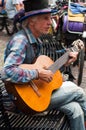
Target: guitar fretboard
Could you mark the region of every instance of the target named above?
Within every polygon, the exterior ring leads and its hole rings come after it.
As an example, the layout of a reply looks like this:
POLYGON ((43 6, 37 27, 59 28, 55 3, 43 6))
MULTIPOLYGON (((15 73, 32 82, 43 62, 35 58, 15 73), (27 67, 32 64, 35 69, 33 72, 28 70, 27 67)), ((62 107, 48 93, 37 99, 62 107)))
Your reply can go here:
POLYGON ((52 71, 54 73, 58 70, 68 61, 69 55, 69 51, 64 54, 58 59, 54 62, 55 63, 51 65, 48 69, 52 71))

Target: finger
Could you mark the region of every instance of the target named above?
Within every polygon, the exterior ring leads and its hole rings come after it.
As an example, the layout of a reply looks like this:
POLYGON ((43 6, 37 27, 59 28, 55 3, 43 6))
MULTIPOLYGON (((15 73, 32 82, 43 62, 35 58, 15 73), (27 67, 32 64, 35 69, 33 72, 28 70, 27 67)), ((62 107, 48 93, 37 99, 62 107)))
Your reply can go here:
POLYGON ((53 78, 51 77, 49 77, 48 80, 48 82, 51 82, 53 78))

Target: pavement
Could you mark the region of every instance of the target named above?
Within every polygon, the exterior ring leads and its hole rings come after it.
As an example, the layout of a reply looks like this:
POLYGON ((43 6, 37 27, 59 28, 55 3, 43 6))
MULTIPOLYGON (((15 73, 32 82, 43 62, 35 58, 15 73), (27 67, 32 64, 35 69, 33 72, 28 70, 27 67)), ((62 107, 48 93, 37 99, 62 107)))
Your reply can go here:
MULTIPOLYGON (((9 37, 4 29, 1 33, 0 31, 0 69, 1 69, 3 65, 3 61, 4 51, 6 47, 7 42, 10 38, 10 35, 9 37)), ((86 93, 86 59, 84 63, 83 73, 82 82, 80 86, 78 87, 82 87, 86 93)), ((79 71, 77 66, 75 67, 73 67, 72 70, 73 74, 76 78, 76 80, 74 81, 77 85, 77 79, 79 71)))
MULTIPOLYGON (((86 60, 84 61, 84 65, 83 72, 82 81, 79 87, 82 87, 86 93, 86 60)), ((78 67, 76 67, 72 69, 73 73, 73 74, 76 78, 77 75, 78 78, 79 70, 78 72, 78 67)), ((77 77, 75 81, 75 83, 77 83, 77 77)))
POLYGON ((1 31, 3 32, 0 31, 0 70, 2 68, 3 64, 3 57, 4 59, 3 55, 4 57, 4 51, 6 47, 7 42, 9 39, 10 38, 7 34, 5 30, 1 31))

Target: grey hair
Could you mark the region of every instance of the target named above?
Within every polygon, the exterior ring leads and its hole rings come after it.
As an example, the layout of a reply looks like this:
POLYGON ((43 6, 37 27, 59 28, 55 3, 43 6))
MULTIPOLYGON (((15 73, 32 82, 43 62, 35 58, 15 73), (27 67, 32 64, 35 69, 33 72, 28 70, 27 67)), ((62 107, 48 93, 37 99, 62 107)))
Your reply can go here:
POLYGON ((25 19, 22 23, 23 28, 24 27, 28 27, 28 19, 25 19))
MULTIPOLYGON (((22 22, 22 24, 24 27, 28 27, 29 26, 29 22, 28 18, 26 19, 22 22)), ((37 16, 33 16, 29 18, 33 19, 32 20, 32 21, 36 21, 38 17, 37 16)))

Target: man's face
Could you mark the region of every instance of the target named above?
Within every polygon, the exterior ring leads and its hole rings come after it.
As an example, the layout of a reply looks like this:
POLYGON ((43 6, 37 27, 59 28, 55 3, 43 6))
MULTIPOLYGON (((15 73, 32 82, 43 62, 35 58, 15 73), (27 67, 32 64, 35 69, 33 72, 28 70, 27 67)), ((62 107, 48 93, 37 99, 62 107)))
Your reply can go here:
POLYGON ((34 17, 33 22, 33 27, 32 27, 34 31, 32 32, 35 33, 35 35, 40 36, 42 34, 47 34, 49 29, 51 25, 51 15, 49 12, 48 14, 44 14, 40 15, 34 17))

